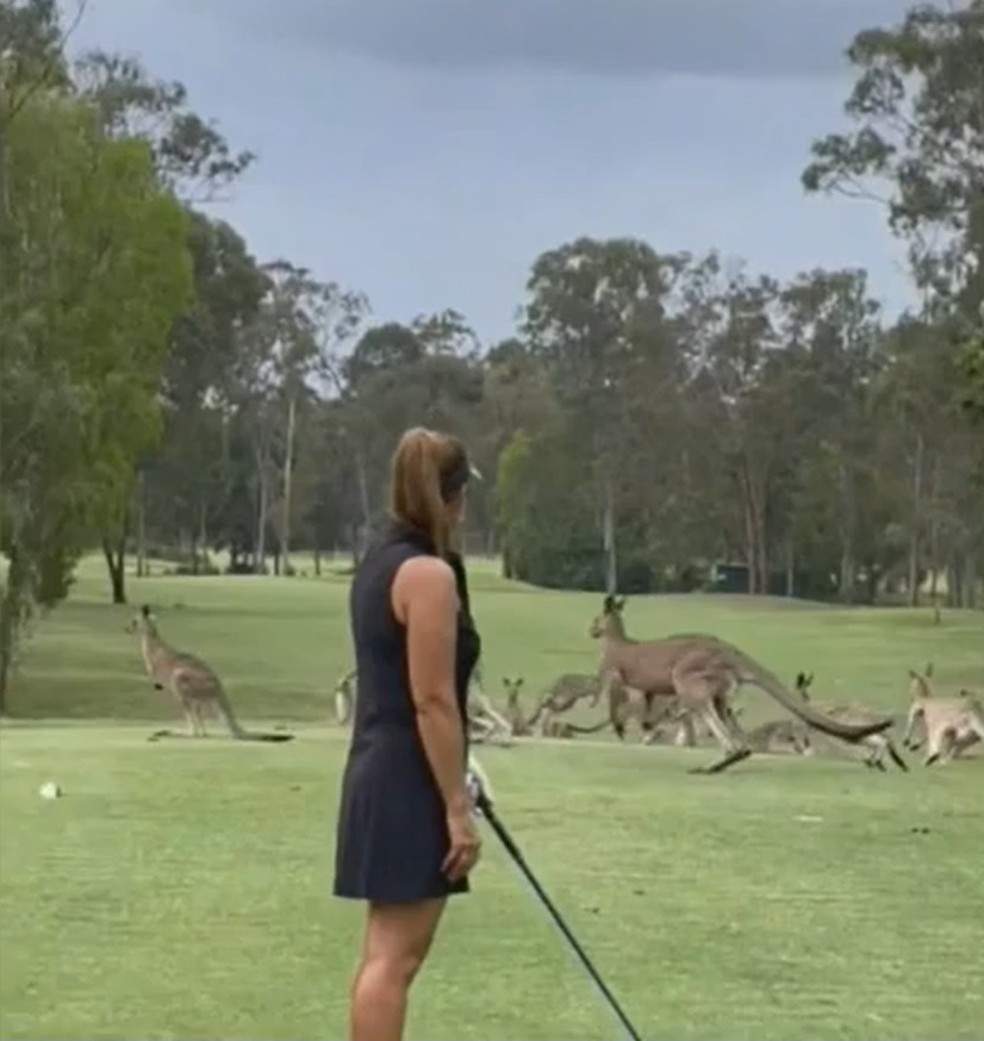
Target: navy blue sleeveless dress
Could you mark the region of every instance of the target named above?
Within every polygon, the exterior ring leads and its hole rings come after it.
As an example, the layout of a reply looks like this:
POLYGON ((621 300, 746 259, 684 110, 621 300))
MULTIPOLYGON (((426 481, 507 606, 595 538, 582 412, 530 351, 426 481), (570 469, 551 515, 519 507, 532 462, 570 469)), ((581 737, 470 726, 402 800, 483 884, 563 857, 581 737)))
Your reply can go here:
MULTIPOLYGON (((406 630, 393 614, 390 588, 399 565, 415 556, 435 553, 432 541, 417 531, 394 522, 367 552, 356 573, 350 593, 350 611, 358 678, 352 737, 341 790, 337 829, 334 895, 380 903, 407 903, 469 891, 468 879, 451 884, 440 869, 449 847, 444 804, 418 733, 408 674, 406 630)), ((467 750, 466 704, 469 681, 480 654, 480 639, 471 617, 465 573, 461 558, 455 555, 448 561, 455 572, 460 603, 456 648, 456 690, 467 750)))

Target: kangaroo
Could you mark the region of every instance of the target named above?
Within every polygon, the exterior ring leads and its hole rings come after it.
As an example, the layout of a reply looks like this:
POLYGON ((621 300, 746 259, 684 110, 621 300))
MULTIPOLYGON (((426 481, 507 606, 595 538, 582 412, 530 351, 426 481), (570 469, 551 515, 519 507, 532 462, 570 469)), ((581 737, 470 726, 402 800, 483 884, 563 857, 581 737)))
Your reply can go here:
POLYGON ((344 726, 350 721, 357 695, 357 671, 353 669, 345 673, 336 683, 334 698, 335 716, 337 724, 344 726))
POLYGON ((601 696, 603 685, 599 675, 579 674, 562 674, 551 683, 541 697, 534 715, 529 722, 532 727, 538 720, 540 733, 548 737, 548 731, 553 731, 555 717, 569 711, 580 701, 588 700, 592 707, 596 706, 601 696))
MULTIPOLYGON (((814 679, 812 671, 808 676, 800 671, 796 677, 795 688, 805 702, 818 705, 824 713, 833 718, 847 722, 864 723, 877 718, 866 706, 854 704, 834 704, 827 702, 812 702, 809 691, 814 679)), ((878 733, 865 738, 859 743, 869 750, 863 761, 867 767, 886 771, 885 759, 886 755, 903 771, 908 772, 908 767, 891 738, 884 733, 878 733)))
MULTIPOLYGON (((139 633, 140 646, 146 669, 156 690, 170 689, 181 706, 193 737, 207 737, 203 715, 205 705, 213 707, 225 723, 232 739, 272 742, 292 741, 294 735, 250 733, 244 730, 237 721, 221 682, 213 670, 200 658, 173 649, 161 637, 154 617, 148 605, 143 605, 126 628, 130 633, 139 633)), ((167 731, 160 731, 153 737, 176 736, 167 731)))
POLYGON ((469 684, 467 709, 469 729, 475 739, 480 742, 488 741, 492 743, 507 746, 512 744, 513 731, 509 721, 497 712, 484 692, 481 668, 477 665, 473 673, 469 684))
POLYGON ((528 720, 525 716, 519 702, 520 692, 525 680, 521 677, 511 678, 503 676, 502 683, 506 698, 506 714, 511 733, 515 736, 528 736, 532 731, 532 726, 539 714, 539 709, 528 720))
POLYGON ((753 754, 727 703, 734 691, 744 683, 757 686, 810 726, 831 736, 854 742, 887 729, 893 722, 889 719, 862 724, 851 724, 831 719, 817 712, 786 687, 779 678, 735 646, 708 634, 678 634, 658 640, 636 641, 627 637, 622 616, 626 600, 609 594, 604 600, 602 613, 593 620, 588 631, 590 636, 603 642, 600 669, 609 688, 614 674, 649 698, 678 697, 681 706, 700 715, 726 752, 722 758, 706 767, 693 768, 693 773, 717 773, 753 754))
MULTIPOLYGON (((519 702, 520 692, 524 682, 522 677, 510 678, 505 676, 502 681, 507 701, 507 711, 512 733, 517 736, 527 736, 532 734, 537 723, 540 736, 559 738, 571 738, 578 734, 588 734, 597 732, 610 725, 607 717, 596 725, 582 727, 554 717, 546 708, 551 700, 556 683, 546 693, 531 716, 525 717, 519 702)), ((598 682, 597 677, 586 677, 575 678, 598 682)), ((590 696, 590 692, 574 698, 573 704, 582 697, 590 696)))
MULTIPOLYGON (((936 698, 931 682, 935 665, 930 660, 921 675, 914 670, 909 670, 910 680, 909 689, 910 707, 906 732, 907 747, 911 750, 918 750, 923 743, 914 738, 913 733, 917 723, 925 723, 923 713, 917 703, 923 699, 936 698)), ((953 737, 951 758, 958 758, 966 748, 978 742, 978 736, 971 730, 965 730, 958 736, 953 737)), ((959 699, 978 700, 977 696, 966 690, 960 690, 959 699)), ((939 704, 948 703, 954 709, 958 698, 938 699, 939 704)))
POLYGON ((950 761, 971 745, 984 740, 984 708, 979 699, 964 690, 959 697, 941 698, 934 695, 929 682, 932 671, 932 662, 922 675, 910 669, 910 704, 903 746, 915 750, 921 745, 911 738, 917 722, 921 719, 926 731, 927 754, 923 766, 950 761))

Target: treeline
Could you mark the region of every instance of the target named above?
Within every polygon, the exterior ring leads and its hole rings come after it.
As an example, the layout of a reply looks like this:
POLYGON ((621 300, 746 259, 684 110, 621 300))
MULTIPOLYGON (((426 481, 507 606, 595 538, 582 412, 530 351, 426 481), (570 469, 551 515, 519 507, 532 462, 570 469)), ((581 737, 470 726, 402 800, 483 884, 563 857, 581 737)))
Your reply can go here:
POLYGON ((113 600, 125 601, 125 558, 167 558, 181 571, 209 573, 220 550, 231 571, 293 573, 292 553, 360 552, 383 511, 388 455, 401 429, 419 423, 455 430, 466 439, 486 479, 474 490, 469 517, 469 548, 501 553, 508 574, 544 585, 631 590, 714 588, 722 564, 741 565, 727 574, 749 591, 870 601, 887 590, 915 599, 927 575, 951 605, 973 606, 984 569, 984 359, 984 0, 961 9, 920 7, 898 28, 860 33, 850 48, 858 80, 848 104, 849 133, 819 139, 803 179, 806 190, 870 196, 906 242, 923 307, 895 322, 885 317, 862 271, 808 271, 787 284, 720 257, 668 254, 637 240, 575 240, 535 258, 514 339, 482 345, 463 316, 452 309, 399 324, 377 324, 365 294, 277 258, 261 262, 235 229, 201 209, 254 162, 192 108, 181 84, 156 80, 133 59, 97 52, 69 64, 64 55, 65 25, 53 0, 0 0, 0 547, 8 561, 0 605, 0 690, 5 688, 19 631, 35 609, 65 597, 80 553, 98 546, 105 555, 113 600))

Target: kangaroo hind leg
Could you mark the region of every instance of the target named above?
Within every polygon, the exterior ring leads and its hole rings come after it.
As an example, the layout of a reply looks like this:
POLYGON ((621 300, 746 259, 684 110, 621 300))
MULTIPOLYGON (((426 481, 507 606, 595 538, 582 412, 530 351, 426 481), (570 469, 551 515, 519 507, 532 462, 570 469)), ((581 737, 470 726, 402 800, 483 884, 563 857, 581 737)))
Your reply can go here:
POLYGON ((733 733, 721 715, 717 707, 730 689, 730 677, 704 673, 687 673, 683 671, 673 675, 673 683, 682 704, 689 707, 702 718, 710 731, 724 749, 725 756, 708 766, 695 768, 689 772, 700 774, 719 773, 751 755, 751 750, 738 734, 733 733))

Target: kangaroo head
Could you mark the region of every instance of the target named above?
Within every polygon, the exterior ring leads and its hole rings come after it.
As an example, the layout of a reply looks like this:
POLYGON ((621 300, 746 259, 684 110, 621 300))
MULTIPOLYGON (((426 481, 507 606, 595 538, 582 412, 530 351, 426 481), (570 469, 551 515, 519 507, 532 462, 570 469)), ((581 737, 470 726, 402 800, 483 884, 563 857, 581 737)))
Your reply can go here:
POLYGON ((932 697, 932 690, 928 681, 932 673, 932 662, 927 666, 927 670, 922 674, 912 669, 909 670, 910 682, 908 692, 910 700, 923 699, 932 697))
POLYGON ((156 633, 156 620, 149 605, 145 604, 138 611, 134 613, 129 622, 125 627, 125 631, 129 633, 147 633, 151 634, 156 633))
POLYGON ((621 633, 622 629, 621 615, 627 599, 610 594, 604 598, 602 612, 593 619, 589 627, 589 636, 595 640, 611 633, 621 633))
POLYGON ((508 677, 503 677, 502 682, 508 704, 512 707, 517 706, 520 690, 524 682, 523 677, 510 678, 508 677))

